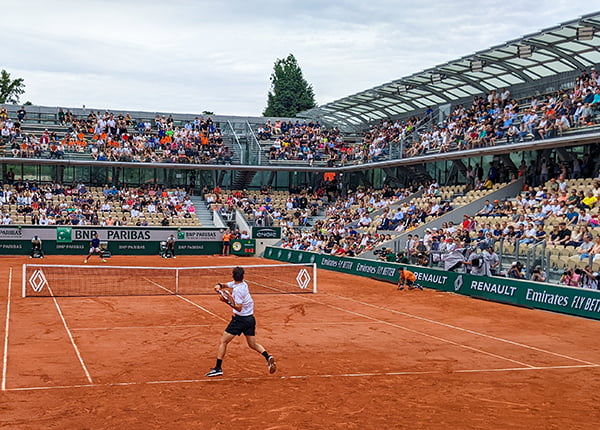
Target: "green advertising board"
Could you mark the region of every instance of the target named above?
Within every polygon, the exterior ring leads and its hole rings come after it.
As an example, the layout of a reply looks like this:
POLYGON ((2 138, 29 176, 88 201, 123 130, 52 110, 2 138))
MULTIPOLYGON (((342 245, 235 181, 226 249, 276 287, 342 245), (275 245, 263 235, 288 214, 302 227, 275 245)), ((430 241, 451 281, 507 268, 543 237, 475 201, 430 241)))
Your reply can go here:
POLYGON ((252 239, 281 239, 281 227, 252 227, 252 239))
POLYGON ((56 242, 59 243, 68 243, 72 242, 72 227, 57 227, 56 230, 56 242))
MULTIPOLYGON (((446 271, 418 266, 401 265, 408 267, 415 275, 419 284, 425 287, 499 302, 575 315, 600 320, 600 291, 526 281, 521 281, 500 277, 487 277, 446 271)), ((397 282, 399 276, 398 269, 401 264, 326 255, 302 251, 271 247, 267 247, 264 254, 265 258, 292 263, 316 263, 319 268, 331 270, 393 282, 397 282)))
POLYGON ((231 242, 230 249, 231 254, 235 255, 246 256, 251 256, 255 254, 256 250, 256 241, 252 239, 236 239, 231 242))

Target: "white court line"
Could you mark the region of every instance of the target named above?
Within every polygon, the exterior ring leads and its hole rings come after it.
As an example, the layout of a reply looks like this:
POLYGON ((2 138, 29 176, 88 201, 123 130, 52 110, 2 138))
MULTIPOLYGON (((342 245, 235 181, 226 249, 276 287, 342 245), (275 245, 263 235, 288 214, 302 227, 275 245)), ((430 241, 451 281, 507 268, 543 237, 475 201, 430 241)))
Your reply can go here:
POLYGON ((9 331, 10 309, 11 300, 12 278, 12 266, 9 269, 8 294, 6 312, 5 334, 4 339, 3 361, 1 390, 6 392, 7 360, 8 362, 8 339, 9 331))
POLYGON ((180 295, 176 294, 175 294, 166 288, 159 284, 151 280, 146 278, 147 281, 152 283, 157 286, 164 289, 164 290, 168 291, 173 294, 172 295, 181 299, 206 312, 207 313, 221 320, 226 322, 227 320, 216 314, 203 307, 192 301, 180 295))
POLYGON ((52 290, 48 284, 49 291, 58 311, 60 317, 66 330, 72 345, 87 378, 90 384, 93 384, 93 381, 76 344, 62 312, 59 306, 58 302, 56 298, 53 294, 52 290))
POLYGON ((170 384, 211 383, 222 383, 231 382, 236 383, 246 381, 273 381, 342 378, 378 377, 395 376, 443 375, 458 374, 489 373, 514 372, 539 371, 573 369, 596 368, 600 367, 599 365, 572 365, 568 366, 525 367, 505 368, 477 369, 462 369, 451 371, 409 371, 387 372, 378 372, 331 374, 298 375, 284 376, 270 376, 207 378, 176 380, 167 380, 136 382, 108 383, 100 384, 84 384, 61 386, 23 387, 6 389, 8 391, 33 391, 84 388, 151 385, 170 384))
POLYGON ((188 328, 209 327, 213 324, 199 324, 195 325, 191 324, 192 325, 169 325, 131 326, 125 326, 103 327, 97 327, 75 328, 70 329, 73 331, 94 331, 113 330, 144 329, 179 328, 188 328))
POLYGON ((381 306, 372 304, 351 298, 334 294, 326 293, 328 295, 378 309, 383 310, 434 324, 453 329, 465 332, 498 341, 544 353, 590 365, 596 365, 598 364, 565 355, 529 345, 524 344, 506 339, 471 330, 434 320, 381 306))
POLYGON ((165 291, 166 291, 170 294, 173 295, 177 294, 175 292, 159 284, 147 278, 142 278, 145 280, 157 286, 165 291))
MULTIPOLYGON (((155 329, 174 328, 189 328, 210 327, 214 324, 190 324, 188 325, 160 325, 138 326, 125 326, 103 327, 95 327, 71 328, 71 331, 92 331, 115 330, 155 329)), ((325 325, 354 325, 377 324, 383 324, 379 322, 367 321, 341 322, 337 321, 332 321, 330 322, 294 322, 293 326, 310 325, 322 326, 325 325)), ((289 326, 291 323, 270 323, 269 326, 289 326)))

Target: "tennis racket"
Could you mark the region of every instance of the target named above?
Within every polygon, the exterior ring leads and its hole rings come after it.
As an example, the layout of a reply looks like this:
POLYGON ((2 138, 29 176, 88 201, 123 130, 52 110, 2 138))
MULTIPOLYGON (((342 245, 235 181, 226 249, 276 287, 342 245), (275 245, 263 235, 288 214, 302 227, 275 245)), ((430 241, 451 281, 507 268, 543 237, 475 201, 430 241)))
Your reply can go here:
POLYGON ((221 296, 221 300, 233 307, 234 305, 233 299, 228 291, 220 289, 216 290, 216 292, 221 296))

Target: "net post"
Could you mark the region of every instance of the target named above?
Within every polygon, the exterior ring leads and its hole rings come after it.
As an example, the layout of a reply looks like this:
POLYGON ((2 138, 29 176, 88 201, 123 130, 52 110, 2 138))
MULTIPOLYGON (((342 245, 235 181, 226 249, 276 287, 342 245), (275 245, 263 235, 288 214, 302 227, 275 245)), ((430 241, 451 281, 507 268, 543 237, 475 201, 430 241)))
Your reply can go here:
POLYGON ((317 294, 317 264, 315 263, 313 263, 313 293, 317 294))
POLYGON ((175 291, 176 295, 179 295, 179 268, 176 268, 176 272, 175 287, 175 291))
POLYGON ((22 297, 25 298, 26 296, 26 272, 27 264, 23 264, 22 269, 22 297))

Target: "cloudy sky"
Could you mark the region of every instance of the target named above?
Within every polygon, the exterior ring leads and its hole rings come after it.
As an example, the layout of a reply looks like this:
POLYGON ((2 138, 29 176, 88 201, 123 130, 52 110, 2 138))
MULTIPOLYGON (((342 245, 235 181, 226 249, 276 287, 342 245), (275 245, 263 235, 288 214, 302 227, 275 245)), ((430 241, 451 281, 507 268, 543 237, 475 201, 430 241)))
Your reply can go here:
POLYGON ((301 0, 195 0, 90 0, 76 1, 2 0, 2 50, 0 68, 25 80, 26 92, 20 99, 37 105, 194 113, 207 110, 226 115, 260 115, 265 107, 274 61, 291 53, 297 58, 307 81, 313 85, 318 104, 322 104, 466 55, 561 23, 595 11, 590 0, 550 0, 539 2, 517 0, 491 1, 454 0, 418 2, 413 0, 301 0))

